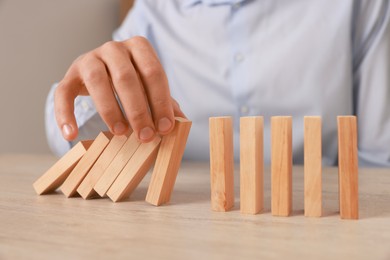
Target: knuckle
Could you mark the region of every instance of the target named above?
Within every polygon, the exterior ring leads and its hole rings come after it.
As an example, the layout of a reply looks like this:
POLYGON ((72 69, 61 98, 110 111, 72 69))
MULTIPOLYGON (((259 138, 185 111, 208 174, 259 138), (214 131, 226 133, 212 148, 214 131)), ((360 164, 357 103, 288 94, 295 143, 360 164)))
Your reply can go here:
POLYGON ((130 71, 128 69, 124 68, 120 68, 116 70, 115 69, 115 73, 114 71, 111 76, 112 76, 114 80, 121 82, 126 82, 130 81, 132 77, 130 71))
POLYGON ((159 66, 156 65, 156 64, 153 64, 146 66, 142 69, 142 73, 145 78, 153 79, 158 80, 158 79, 162 79, 164 74, 163 73, 159 66))
POLYGON ((87 53, 85 53, 80 55, 73 61, 71 66, 76 66, 85 59, 85 57, 89 56, 91 54, 87 53))
POLYGON ((96 50, 93 50, 81 55, 75 59, 72 65, 73 66, 75 66, 79 68, 86 65, 87 64, 94 60, 96 56, 95 51, 96 50))
POLYGON ((115 50, 121 47, 121 44, 119 42, 113 41, 109 41, 105 43, 99 48, 104 52, 112 52, 110 51, 115 50))
POLYGON ((67 121, 68 116, 67 116, 69 112, 68 111, 64 106, 60 105, 57 103, 56 105, 55 103, 54 110, 55 117, 57 121, 57 122, 62 124, 62 123, 67 121))
POLYGON ((140 46, 142 46, 146 44, 149 44, 149 42, 145 37, 141 36, 135 36, 130 39, 129 38, 129 43, 133 45, 140 46))
POLYGON ((63 82, 60 82, 55 90, 54 95, 55 100, 60 100, 67 97, 69 94, 69 90, 63 82))
POLYGON ((85 82, 89 82, 91 83, 101 81, 103 80, 103 72, 98 68, 90 67, 92 68, 88 68, 84 69, 83 76, 85 82))
POLYGON ((101 108, 100 109, 99 114, 106 120, 104 121, 111 122, 113 119, 114 121, 114 116, 116 115, 117 111, 115 107, 111 106, 106 106, 101 108))
POLYGON ((147 123, 148 115, 147 111, 140 109, 133 109, 128 116, 129 119, 133 126, 135 126, 135 127, 140 125, 145 124, 146 121, 147 123))
POLYGON ((63 83, 61 82, 60 82, 55 90, 54 94, 55 98, 56 98, 60 97, 64 95, 66 89, 65 88, 63 83))
POLYGON ((159 109, 159 110, 166 109, 170 108, 172 105, 170 101, 166 99, 160 98, 158 98, 153 101, 153 105, 159 109))

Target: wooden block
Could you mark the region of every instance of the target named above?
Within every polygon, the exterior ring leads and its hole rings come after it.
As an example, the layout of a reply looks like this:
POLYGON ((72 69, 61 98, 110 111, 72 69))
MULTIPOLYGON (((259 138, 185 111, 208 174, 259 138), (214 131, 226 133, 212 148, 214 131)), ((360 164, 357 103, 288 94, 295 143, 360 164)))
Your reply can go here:
POLYGON ((108 144, 111 139, 113 135, 109 132, 101 132, 93 142, 90 147, 85 154, 80 160, 78 164, 74 168, 60 188, 66 197, 70 197, 76 195, 78 187, 100 155, 108 144))
POLYGON ((263 141, 263 117, 257 116, 255 117, 244 117, 240 118, 240 212, 246 214, 258 214, 263 208, 263 141))
POLYGON ((105 171, 94 187, 94 189, 101 197, 105 196, 107 192, 118 176, 140 145, 141 144, 138 140, 135 134, 131 134, 116 156, 105 171))
POLYGON ((89 140, 87 141, 82 141, 78 143, 62 157, 49 169, 38 179, 34 182, 33 186, 37 194, 41 195, 55 191, 59 187, 60 187, 69 175, 79 161, 91 145, 94 140, 89 140))
POLYGON ((288 116, 276 116, 271 118, 271 211, 273 216, 289 216, 292 211, 292 117, 288 116))
POLYGON ((88 199, 93 197, 97 195, 93 188, 108 167, 112 161, 124 144, 129 137, 126 135, 122 135, 120 136, 114 136, 93 166, 87 175, 81 183, 77 189, 77 191, 84 199, 88 199))
POLYGON ((183 118, 176 118, 175 129, 170 134, 163 137, 160 146, 148 190, 146 198, 146 201, 156 206, 162 205, 170 201, 171 196, 184 152, 188 136, 191 128, 192 122, 183 118))
POLYGON ((338 134, 339 176, 339 193, 340 213, 341 219, 359 219, 358 196, 358 159, 357 136, 357 120, 355 116, 338 116, 338 134))
POLYGON ((161 139, 158 135, 151 142, 147 143, 142 143, 130 159, 117 178, 110 188, 107 192, 107 195, 112 201, 117 202, 126 198, 129 197, 144 177, 152 165, 156 158, 158 149, 161 139))
POLYGON ((210 168, 211 190, 211 208, 215 211, 229 211, 234 205, 234 168, 233 145, 233 122, 232 117, 211 117, 209 120, 210 142, 210 168))
POLYGON ((322 126, 321 117, 317 116, 308 116, 304 118, 304 215, 307 217, 321 217, 322 213, 322 126))

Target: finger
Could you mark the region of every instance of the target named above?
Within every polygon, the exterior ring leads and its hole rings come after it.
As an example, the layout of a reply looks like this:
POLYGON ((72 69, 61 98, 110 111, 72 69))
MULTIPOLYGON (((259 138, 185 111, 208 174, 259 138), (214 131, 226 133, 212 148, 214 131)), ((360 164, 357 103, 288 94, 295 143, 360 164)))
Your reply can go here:
POLYGON ((115 42, 111 42, 102 46, 101 55, 102 60, 104 61, 110 74, 114 88, 119 98, 125 113, 130 124, 140 141, 145 142, 151 141, 155 134, 155 130, 152 118, 149 111, 149 107, 142 84, 131 61, 128 51, 122 43, 115 42))
POLYGON ((159 61, 157 56, 152 47, 146 39, 142 37, 135 37, 127 43, 130 45, 131 58, 133 59, 135 67, 139 74, 146 93, 155 126, 159 133, 163 135, 168 133, 174 128, 174 113, 167 78, 163 68, 159 61))
POLYGON ((64 78, 59 84, 56 89, 54 95, 54 110, 57 124, 61 131, 63 136, 66 140, 71 141, 77 137, 78 133, 78 129, 76 121, 74 114, 74 100, 78 94, 78 90, 80 87, 80 83, 75 79, 74 75, 69 75, 64 78))
POLYGON ((83 59, 80 66, 80 74, 87 89, 95 104, 97 112, 98 112, 112 133, 116 135, 120 135, 125 134, 128 130, 128 125, 122 113, 112 88, 107 72, 106 68, 103 62, 97 58, 89 56, 83 59))

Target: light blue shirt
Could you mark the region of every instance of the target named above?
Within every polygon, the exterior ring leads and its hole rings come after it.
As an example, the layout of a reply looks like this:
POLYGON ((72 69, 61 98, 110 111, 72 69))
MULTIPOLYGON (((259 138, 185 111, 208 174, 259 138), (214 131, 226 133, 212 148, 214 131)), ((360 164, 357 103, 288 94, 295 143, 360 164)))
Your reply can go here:
MULTIPOLYGON (((363 165, 390 166, 390 28, 389 21, 390 9, 388 1, 356 1, 302 0, 298 1, 276 0, 138 0, 122 25, 114 34, 114 40, 122 41, 138 34, 148 38, 156 50, 166 71, 172 95, 180 104, 182 109, 193 123, 185 155, 186 159, 208 159, 209 151, 208 118, 212 116, 230 115, 234 117, 234 132, 235 158, 239 157, 239 118, 244 116, 261 115, 265 118, 264 141, 265 161, 270 162, 270 117, 276 115, 293 115, 293 151, 294 163, 303 163, 303 117, 307 115, 320 115, 323 120, 323 161, 325 165, 337 164, 337 115, 358 115, 358 132, 359 161, 363 165)), ((96 111, 90 98, 80 96, 76 101, 76 115, 80 130, 80 139, 94 137, 100 131, 106 128, 96 111)), ((46 116, 48 139, 53 150, 60 155, 71 146, 63 140, 54 120, 53 109, 53 88, 48 98, 46 116)))

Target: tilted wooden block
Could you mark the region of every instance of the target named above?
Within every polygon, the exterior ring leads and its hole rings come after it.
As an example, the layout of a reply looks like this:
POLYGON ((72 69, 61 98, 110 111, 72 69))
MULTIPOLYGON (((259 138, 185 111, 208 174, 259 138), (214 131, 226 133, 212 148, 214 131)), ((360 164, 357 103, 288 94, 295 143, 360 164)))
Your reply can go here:
POLYGON ((146 201, 153 205, 158 206, 170 201, 171 196, 184 152, 188 136, 191 128, 192 122, 183 118, 176 118, 175 127, 171 133, 162 137, 162 139, 153 171, 146 198, 146 201))
POLYGON ((244 117, 240 118, 240 212, 246 214, 258 214, 263 208, 263 141, 263 117, 257 116, 255 117, 244 117))
POLYGON ((82 141, 78 143, 71 149, 62 157, 48 170, 38 179, 34 182, 33 186, 37 194, 41 195, 42 194, 49 193, 54 191, 63 184, 63 183, 69 175, 76 165, 86 152, 94 140, 88 140, 86 141, 82 141))
POLYGON ((322 213, 322 128, 321 117, 317 116, 306 116, 304 119, 304 215, 307 217, 321 217, 322 213))
POLYGON ((357 136, 357 120, 355 116, 338 116, 338 134, 339 176, 339 193, 340 213, 341 219, 359 219, 358 196, 358 159, 357 136))
POLYGON ((114 136, 109 143, 88 173, 77 189, 77 191, 84 199, 88 199, 92 197, 97 195, 93 188, 110 164, 119 151, 127 140, 128 136, 124 135, 119 136, 114 136))
POLYGON ((142 143, 130 159, 117 178, 110 188, 107 192, 107 195, 112 201, 117 202, 126 198, 130 196, 131 194, 141 181, 144 177, 152 165, 156 158, 158 149, 161 139, 158 135, 151 142, 147 143, 142 143))
POLYGON ((234 168, 233 145, 233 121, 231 117, 211 117, 209 120, 210 144, 210 168, 211 190, 211 208, 215 211, 229 211, 234 205, 234 168))
POLYGON ((118 176, 140 145, 141 143, 139 142, 135 133, 133 133, 127 140, 110 164, 98 181, 94 187, 94 189, 101 197, 105 196, 107 192, 118 176))
POLYGON ((273 216, 289 216, 292 211, 292 118, 289 116, 276 116, 271 118, 271 211, 273 216))
POLYGON ((108 144, 111 139, 113 135, 109 132, 101 132, 93 142, 88 150, 75 167, 60 188, 64 195, 68 197, 74 196, 77 192, 78 187, 100 155, 108 144))

